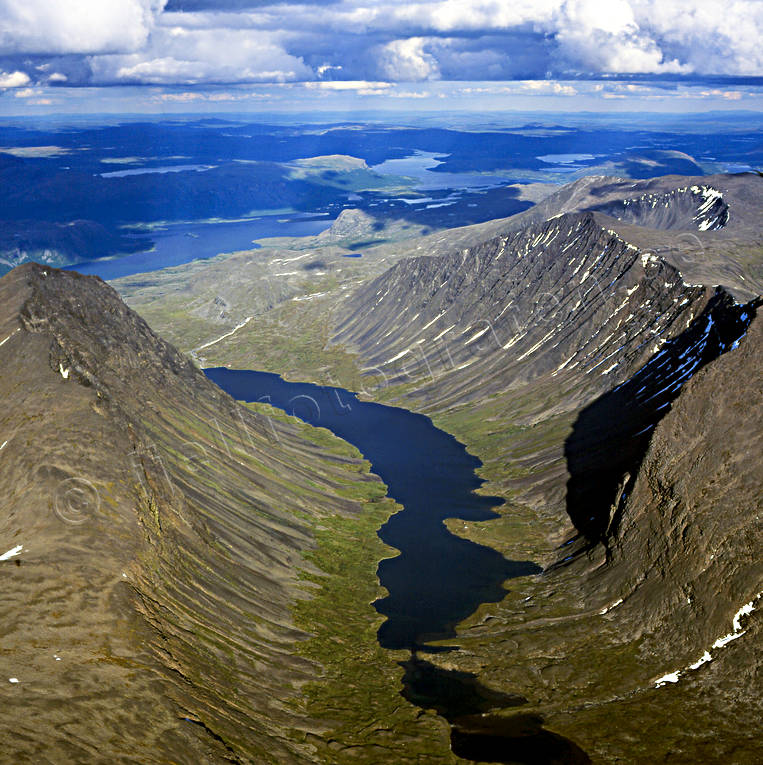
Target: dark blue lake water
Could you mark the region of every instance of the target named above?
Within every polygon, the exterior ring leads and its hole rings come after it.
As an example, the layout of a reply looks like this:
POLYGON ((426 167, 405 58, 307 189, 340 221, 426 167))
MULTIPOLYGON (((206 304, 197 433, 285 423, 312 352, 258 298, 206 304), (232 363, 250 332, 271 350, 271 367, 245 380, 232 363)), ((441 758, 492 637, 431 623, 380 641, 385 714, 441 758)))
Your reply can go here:
POLYGON ((502 600, 505 579, 541 572, 535 563, 510 561, 494 550, 452 535, 442 522, 449 517, 469 522, 497 517, 494 509, 502 500, 473 493, 483 482, 474 472, 482 463, 452 436, 435 427, 429 418, 406 410, 363 401, 344 389, 288 382, 274 374, 218 368, 205 370, 208 377, 239 401, 265 401, 316 426, 325 427, 356 446, 373 465, 373 470, 387 483, 389 495, 405 507, 379 530, 380 539, 401 552, 399 556, 380 562, 377 575, 390 594, 374 605, 387 618, 377 634, 381 646, 392 649, 408 648, 414 650, 429 639, 453 637, 455 625, 470 614, 482 603, 502 600))
POLYGON ((222 253, 253 249, 260 247, 253 240, 269 237, 299 237, 316 235, 329 227, 334 220, 329 216, 291 214, 278 216, 274 215, 239 221, 183 223, 168 224, 141 236, 149 236, 154 243, 152 250, 114 258, 84 262, 66 268, 86 274, 96 274, 105 280, 109 280, 183 264, 199 259, 207 259, 222 253))

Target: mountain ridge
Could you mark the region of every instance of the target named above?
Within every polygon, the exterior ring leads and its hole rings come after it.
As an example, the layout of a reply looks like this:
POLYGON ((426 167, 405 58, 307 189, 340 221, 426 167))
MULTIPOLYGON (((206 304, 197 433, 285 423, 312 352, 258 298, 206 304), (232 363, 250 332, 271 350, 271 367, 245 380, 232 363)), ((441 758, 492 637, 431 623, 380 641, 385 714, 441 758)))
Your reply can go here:
POLYGON ((315 762, 315 742, 331 723, 310 718, 297 689, 315 677, 316 663, 300 654, 299 645, 310 636, 294 623, 293 605, 306 596, 300 576, 319 572, 308 560, 321 517, 352 518, 362 513, 363 503, 346 496, 348 481, 360 488, 379 479, 362 474, 362 460, 334 455, 305 438, 301 427, 237 404, 123 304, 113 289, 96 279, 33 264, 17 268, 0 280, 0 355, 4 364, 0 388, 6 407, 0 419, 0 490, 5 498, 0 537, 15 554, 0 563, 4 584, 2 666, 18 684, 0 684, 5 713, 1 725, 7 751, 21 757, 65 756, 77 761, 92 759, 199 762, 315 762))

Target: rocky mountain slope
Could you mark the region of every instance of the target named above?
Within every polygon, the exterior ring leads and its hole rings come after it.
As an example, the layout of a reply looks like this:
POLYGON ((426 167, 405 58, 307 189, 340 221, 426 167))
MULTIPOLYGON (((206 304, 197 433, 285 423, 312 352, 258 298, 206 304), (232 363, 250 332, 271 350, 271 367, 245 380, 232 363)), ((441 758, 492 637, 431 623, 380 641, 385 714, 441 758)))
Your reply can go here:
POLYGON ((293 606, 306 597, 300 579, 319 573, 308 560, 321 519, 359 518, 365 505, 351 497, 377 493, 379 480, 366 474, 359 459, 335 453, 304 435, 310 430, 237 405, 176 350, 160 339, 100 280, 31 264, 14 270, 0 280, 0 497, 0 575, 4 595, 0 611, 0 719, 1 759, 16 762, 309 762, 318 759, 312 744, 329 725, 310 716, 299 697, 298 687, 320 675, 319 665, 300 655, 299 647, 309 636, 294 623, 293 606))
MULTIPOLYGON (((360 356, 370 380, 386 399, 425 412, 460 437, 486 461, 485 474, 509 498, 504 530, 472 529, 473 539, 497 539, 512 555, 520 546, 516 525, 545 530, 547 575, 497 606, 480 609, 463 633, 462 651, 431 660, 444 669, 475 672, 487 686, 531 700, 519 715, 535 714, 601 760, 721 762, 734 752, 738 762, 749 762, 757 745, 750 730, 715 722, 728 708, 752 725, 762 702, 752 680, 760 661, 754 642, 759 626, 754 613, 763 584, 760 566, 759 434, 760 430, 759 299, 742 304, 714 283, 694 285, 668 260, 625 240, 590 212, 561 214, 441 255, 406 259, 344 300, 337 310, 333 343, 360 356), (692 710, 660 740, 633 744, 651 715, 668 716, 680 705, 692 710), (749 630, 747 650, 719 651, 749 630), (662 690, 688 675, 689 683, 674 692, 662 690), (701 743, 710 730, 719 735, 712 745, 701 743)), ((505 724, 506 714, 462 722, 462 731, 478 731, 486 741, 505 724)), ((689 195, 715 200, 701 191, 689 195)))
POLYGON ((586 178, 562 188, 521 215, 363 251, 363 261, 371 278, 322 287, 320 299, 274 310, 213 347, 215 362, 241 364, 256 350, 270 371, 287 371, 291 377, 356 386, 366 396, 425 412, 484 461, 485 492, 507 499, 499 521, 450 525, 452 531, 503 551, 509 558, 537 560, 546 566, 544 577, 512 581, 502 603, 483 606, 459 628, 458 649, 421 658, 414 671, 427 674, 434 664, 451 679, 466 679, 517 701, 516 706, 457 721, 453 749, 466 756, 464 741, 480 740, 483 753, 505 751, 507 730, 529 749, 550 731, 570 738, 596 762, 757 762, 760 697, 755 680, 759 667, 759 528, 760 337, 758 296, 763 289, 763 244, 758 230, 762 179, 754 173, 700 178, 671 177, 635 182, 603 177, 586 178))
MULTIPOLYGON (((352 295, 341 305, 334 341, 360 353, 370 368, 393 385, 417 379, 415 397, 431 409, 498 395, 543 375, 559 378, 560 385, 572 374, 589 378, 588 388, 602 390, 628 378, 660 348, 700 319, 715 290, 686 284, 677 269, 654 255, 643 253, 611 231, 600 227, 591 213, 564 215, 444 256, 414 258, 403 261, 352 295)), ((729 304, 729 312, 743 313, 729 304)))

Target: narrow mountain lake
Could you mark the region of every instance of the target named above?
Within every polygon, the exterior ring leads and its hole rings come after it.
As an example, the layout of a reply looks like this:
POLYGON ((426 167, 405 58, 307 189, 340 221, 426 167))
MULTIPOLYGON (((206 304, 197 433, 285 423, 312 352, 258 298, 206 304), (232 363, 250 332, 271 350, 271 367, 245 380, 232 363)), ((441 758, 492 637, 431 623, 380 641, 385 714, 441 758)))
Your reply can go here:
POLYGON ((503 584, 507 578, 540 573, 540 567, 529 561, 510 561, 494 550, 450 534, 443 521, 450 517, 466 523, 495 518, 500 499, 474 493, 483 482, 474 472, 482 463, 452 436, 439 429, 427 417, 402 409, 359 400, 355 395, 341 388, 288 382, 271 373, 215 368, 205 370, 208 377, 237 400, 266 402, 313 425, 325 427, 359 448, 388 487, 388 495, 404 506, 377 532, 383 541, 400 551, 399 556, 379 562, 378 577, 390 594, 373 605, 386 618, 377 634, 381 647, 411 650, 410 659, 399 662, 404 671, 401 694, 420 708, 435 710, 451 724, 451 750, 465 760, 523 765, 586 765, 591 760, 575 743, 543 728, 543 717, 518 711, 528 700, 524 697, 496 691, 481 684, 475 674, 437 667, 423 656, 449 648, 426 647, 426 641, 454 637, 456 624, 469 615, 482 603, 500 601, 506 593, 503 584), (511 718, 504 715, 507 709, 516 709, 511 718))
POLYGON ((428 640, 452 637, 457 623, 472 613, 481 603, 499 601, 506 594, 502 583, 508 578, 541 572, 535 563, 508 561, 499 552, 450 534, 442 521, 454 517, 467 523, 497 517, 494 509, 502 500, 473 493, 483 482, 474 472, 482 463, 452 436, 435 427, 429 418, 400 408, 362 401, 345 389, 287 382, 275 374, 219 368, 205 370, 209 378, 238 400, 267 402, 316 426, 325 427, 357 447, 372 464, 372 470, 386 482, 389 495, 405 507, 380 528, 379 535, 384 542, 400 551, 399 556, 381 561, 377 575, 390 594, 374 605, 387 618, 378 632, 379 643, 386 648, 416 650, 428 640))

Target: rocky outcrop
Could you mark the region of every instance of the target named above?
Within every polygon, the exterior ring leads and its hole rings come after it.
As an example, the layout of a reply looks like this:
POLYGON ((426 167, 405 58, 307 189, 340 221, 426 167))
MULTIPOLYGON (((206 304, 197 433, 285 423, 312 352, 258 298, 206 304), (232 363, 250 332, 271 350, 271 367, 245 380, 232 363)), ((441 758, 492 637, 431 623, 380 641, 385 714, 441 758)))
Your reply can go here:
POLYGON ((339 242, 345 242, 349 240, 360 240, 366 238, 372 238, 375 232, 383 228, 383 224, 365 211, 357 209, 344 209, 329 228, 319 234, 316 238, 316 244, 333 244, 339 242))

